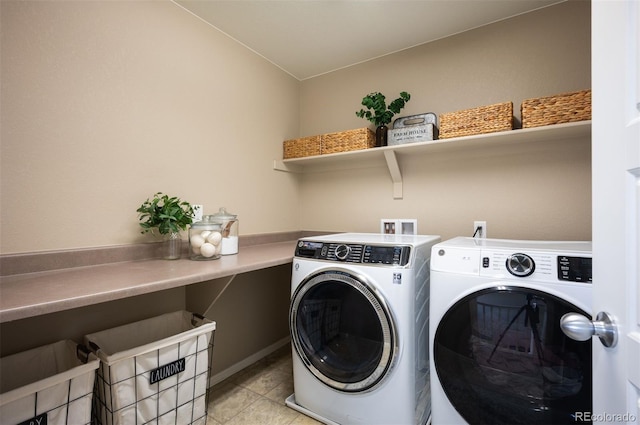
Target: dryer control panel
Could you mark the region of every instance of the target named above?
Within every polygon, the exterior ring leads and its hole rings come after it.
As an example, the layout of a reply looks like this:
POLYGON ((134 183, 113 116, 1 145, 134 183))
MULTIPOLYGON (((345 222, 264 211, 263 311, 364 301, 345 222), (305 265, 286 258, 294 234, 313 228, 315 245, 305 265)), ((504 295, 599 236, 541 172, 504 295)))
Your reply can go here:
POLYGON ((512 278, 551 282, 571 282, 592 284, 592 256, 590 250, 590 243, 570 242, 517 241, 499 240, 477 240, 470 238, 456 238, 433 247, 431 262, 432 271, 438 271, 500 279, 512 278))
POLYGON ((561 255, 557 257, 557 271, 558 279, 563 280, 579 282, 587 282, 592 283, 592 258, 588 257, 583 257, 561 255))
POLYGON ((388 265, 393 266, 405 266, 409 263, 411 252, 411 246, 397 245, 351 244, 335 242, 323 242, 308 240, 300 240, 296 246, 295 257, 309 258, 321 260, 355 263, 388 265))
POLYGON ((575 282, 592 283, 592 257, 561 255, 554 253, 546 253, 534 252, 526 253, 518 252, 490 251, 482 250, 482 275, 500 273, 506 270, 510 275, 520 278, 532 276, 537 279, 550 280, 556 280, 575 282))

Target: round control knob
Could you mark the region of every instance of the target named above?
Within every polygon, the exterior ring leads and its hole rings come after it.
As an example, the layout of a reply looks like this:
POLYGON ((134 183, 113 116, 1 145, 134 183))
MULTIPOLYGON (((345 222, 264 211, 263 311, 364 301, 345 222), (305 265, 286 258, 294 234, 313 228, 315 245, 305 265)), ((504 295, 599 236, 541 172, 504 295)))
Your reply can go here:
POLYGON ((509 256, 506 262, 506 267, 509 272, 513 275, 517 277, 525 277, 530 275, 534 272, 535 268, 535 263, 531 257, 525 254, 520 253, 516 253, 509 256))
POLYGON ((347 245, 341 244, 336 247, 335 251, 335 255, 337 259, 342 260, 346 260, 348 257, 351 251, 351 247, 347 245))

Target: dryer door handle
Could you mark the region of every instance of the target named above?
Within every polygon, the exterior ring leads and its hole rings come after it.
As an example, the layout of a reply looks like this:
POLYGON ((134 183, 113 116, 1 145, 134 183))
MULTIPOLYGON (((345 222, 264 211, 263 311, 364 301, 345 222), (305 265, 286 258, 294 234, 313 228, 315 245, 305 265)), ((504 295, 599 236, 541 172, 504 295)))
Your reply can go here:
POLYGON ((611 315, 606 312, 601 312, 596 315, 596 320, 592 321, 588 318, 578 313, 568 313, 562 316, 560 322, 560 326, 564 334, 570 338, 579 341, 588 341, 593 335, 597 335, 604 346, 609 347, 613 347, 617 344, 618 334, 617 327, 611 315))

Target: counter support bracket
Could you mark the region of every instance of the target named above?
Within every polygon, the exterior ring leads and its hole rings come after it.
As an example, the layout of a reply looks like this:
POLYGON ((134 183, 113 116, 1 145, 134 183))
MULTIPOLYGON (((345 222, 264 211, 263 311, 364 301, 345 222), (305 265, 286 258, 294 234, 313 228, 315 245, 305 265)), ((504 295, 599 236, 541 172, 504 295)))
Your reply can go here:
POLYGON ((403 183, 402 176, 397 159, 396 154, 394 150, 385 150, 384 153, 385 158, 390 174, 392 180, 393 188, 393 199, 403 199, 403 183))
POLYGON ((202 315, 207 318, 207 314, 210 312, 214 305, 226 290, 235 278, 236 278, 237 274, 233 274, 235 275, 230 276, 222 289, 216 296, 204 313, 202 315))

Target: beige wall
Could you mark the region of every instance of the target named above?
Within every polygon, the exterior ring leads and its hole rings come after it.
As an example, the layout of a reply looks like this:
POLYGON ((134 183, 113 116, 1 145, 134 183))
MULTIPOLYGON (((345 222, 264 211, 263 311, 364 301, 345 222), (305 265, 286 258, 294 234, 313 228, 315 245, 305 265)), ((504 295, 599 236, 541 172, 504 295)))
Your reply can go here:
POLYGON ((151 241, 149 235, 140 236, 136 208, 158 190, 204 206, 206 213, 215 213, 221 205, 240 216, 242 235, 297 230, 302 226, 294 209, 298 199, 296 177, 272 171, 272 160, 282 156, 282 140, 298 135, 298 81, 169 1, 66 1, 44 2, 3 0, 0 4, 2 48, 1 137, 1 254, 115 245, 151 241))
MULTIPOLYGON (((489 237, 535 239, 591 239, 590 141, 557 141, 525 146, 508 146, 423 155, 401 160, 404 182, 404 199, 393 200, 389 172, 383 167, 306 174, 302 177, 300 211, 303 229, 318 228, 339 231, 379 231, 379 218, 417 218, 419 233, 438 234, 446 238, 471 234, 474 220, 487 220, 489 237)), ((590 88, 590 1, 570 1, 565 3, 414 48, 340 71, 303 81, 300 96, 300 127, 302 136, 368 126, 368 122, 354 115, 363 96, 372 91, 380 91, 392 99, 405 89, 413 97, 401 115, 429 112, 441 113, 507 101, 513 101, 515 119, 520 120, 520 104, 524 99, 590 88)))
POLYGON ((588 144, 561 147, 563 159, 555 148, 539 151, 527 162, 528 149, 453 153, 409 159, 404 172, 405 199, 392 200, 388 172, 383 168, 301 176, 272 171, 272 159, 281 157, 281 142, 287 138, 362 127, 369 123, 354 116, 363 95, 376 89, 394 97, 404 89, 413 95, 402 115, 431 111, 437 113, 512 100, 517 120, 522 99, 590 87, 590 3, 571 1, 391 55, 337 72, 299 82, 170 2, 2 2, 1 244, 0 254, 114 245, 152 240, 139 234, 135 209, 157 190, 205 205, 205 214, 223 206, 240 216, 242 234, 308 229, 378 231, 380 218, 417 218, 419 231, 449 237, 468 233, 474 219, 488 220, 489 236, 519 238, 590 239, 590 162, 588 144), (517 186, 516 179, 526 188, 522 198, 503 188, 517 186), (441 174, 437 164, 452 163, 441 174), (479 154, 488 157, 488 162, 474 159, 479 154), (571 194, 570 202, 563 202, 565 192, 571 194), (516 168, 514 156, 524 164, 516 168))
MULTIPOLYGON (((169 1, 64 1, 46 2, 0 1, 1 61, 0 254, 118 245, 154 240, 140 234, 135 210, 148 197, 159 190, 205 206, 205 213, 215 213, 220 205, 239 215, 241 235, 296 230, 301 227, 295 207, 298 203, 298 183, 295 176, 272 171, 272 160, 282 156, 282 140, 298 136, 298 81, 169 1)), ((233 283, 209 316, 217 322, 214 373, 289 336, 286 321, 290 273, 288 267, 245 274, 233 283)), ((1 324, 0 356, 63 339, 81 340, 84 334, 178 309, 189 308, 201 313, 193 301, 202 299, 183 288, 1 324)), ((215 287, 215 282, 203 282, 202 287, 215 287)))

